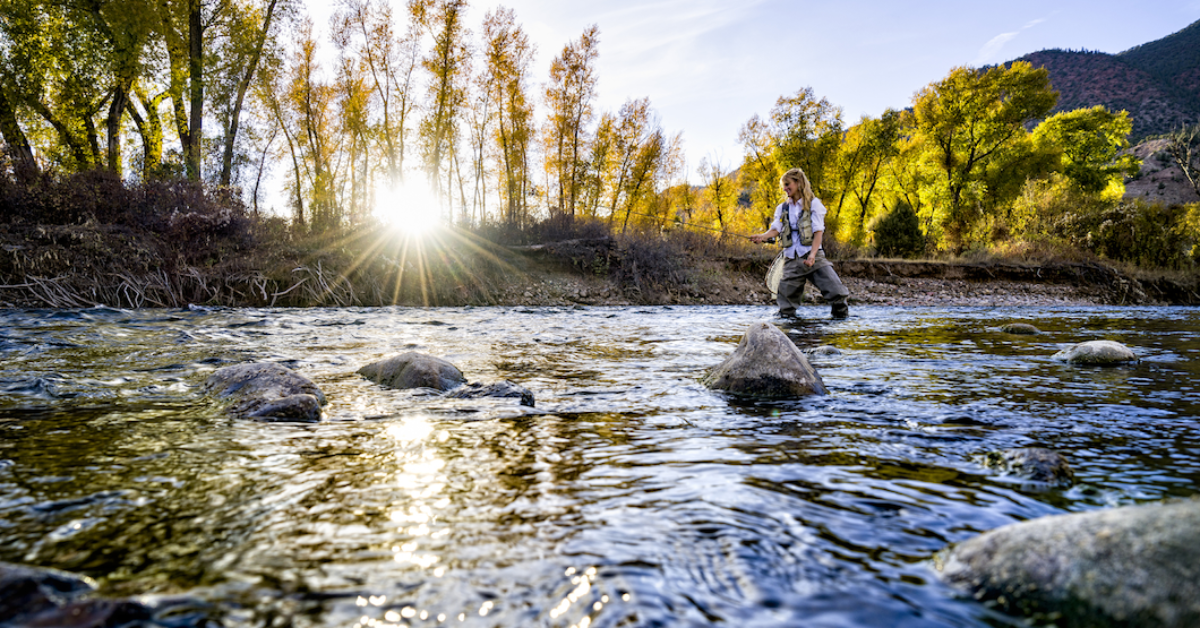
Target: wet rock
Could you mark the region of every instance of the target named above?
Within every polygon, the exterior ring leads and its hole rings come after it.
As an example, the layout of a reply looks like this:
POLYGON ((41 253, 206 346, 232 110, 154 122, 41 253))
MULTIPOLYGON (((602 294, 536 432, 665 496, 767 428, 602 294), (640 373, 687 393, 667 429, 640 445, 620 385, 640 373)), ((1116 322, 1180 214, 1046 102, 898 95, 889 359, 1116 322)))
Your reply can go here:
POLYGON ((1023 335, 1036 335, 1042 333, 1040 329, 1030 324, 1024 323, 1010 323, 1002 326, 1001 331, 1005 333, 1023 335))
POLYGON ((449 391, 444 396, 448 398, 473 399, 488 397, 493 398, 512 398, 519 399, 519 404, 533 408, 535 404, 533 393, 528 389, 505 379, 504 381, 490 384, 470 383, 449 391))
POLYGON ((1058 617, 1058 625, 1083 627, 1146 626, 1173 628, 1200 626, 1200 500, 1191 500, 1118 508, 1095 512, 1046 517, 1002 527, 955 546, 940 559, 942 575, 949 583, 970 591, 980 600, 993 602, 1008 613, 1047 618, 1058 617))
POLYGON ((1113 365, 1136 361, 1137 357, 1129 348, 1118 342, 1103 340, 1097 340, 1077 344, 1060 351, 1052 356, 1053 359, 1081 365, 1113 365))
POLYGON ((465 378, 459 369, 445 360, 416 352, 408 352, 361 367, 357 372, 368 379, 384 386, 400 389, 421 388, 430 388, 441 391, 447 391, 466 383, 465 378))
POLYGON ((25 614, 36 614, 44 611, 57 609, 66 604, 68 599, 93 592, 95 586, 91 579, 52 569, 41 569, 6 563, 0 563, 0 605, 0 619, 9 619, 25 614))
POLYGON ((761 321, 749 327, 734 353, 711 371, 702 381, 709 388, 746 396, 768 398, 792 398, 826 393, 826 389, 819 375, 804 355, 783 332, 773 325, 761 321))
POLYGON ((1054 451, 1042 448, 1015 448, 989 453, 986 457, 985 465, 1006 474, 1011 474, 1032 482, 1038 482, 1061 486, 1069 486, 1074 483, 1074 474, 1065 457, 1054 451))
POLYGON ((131 599, 108 599, 91 597, 95 590, 95 583, 88 578, 61 571, 0 562, 0 626, 58 626, 119 628, 124 626, 145 628, 169 625, 176 628, 212 625, 203 613, 195 612, 204 605, 190 600, 178 600, 159 605, 154 605, 131 599), (159 617, 170 615, 169 624, 158 621, 159 617))
POLYGON ((829 357, 841 355, 841 351, 835 347, 828 345, 822 345, 803 350, 803 353, 809 357, 829 357))
POLYGON ((209 394, 232 402, 227 411, 235 416, 268 421, 288 421, 315 422, 320 420, 321 408, 326 402, 325 394, 310 380, 276 363, 248 363, 221 368, 210 375, 205 384, 205 390, 209 394))

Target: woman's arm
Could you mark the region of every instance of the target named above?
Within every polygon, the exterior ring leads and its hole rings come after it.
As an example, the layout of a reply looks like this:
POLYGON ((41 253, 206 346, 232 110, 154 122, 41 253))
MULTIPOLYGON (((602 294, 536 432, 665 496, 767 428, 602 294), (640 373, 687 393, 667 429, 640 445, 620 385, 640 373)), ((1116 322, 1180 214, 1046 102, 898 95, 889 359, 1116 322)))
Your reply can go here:
POLYGON ((763 233, 750 236, 750 238, 753 242, 761 243, 768 239, 772 238, 778 235, 779 231, 773 228, 763 233))

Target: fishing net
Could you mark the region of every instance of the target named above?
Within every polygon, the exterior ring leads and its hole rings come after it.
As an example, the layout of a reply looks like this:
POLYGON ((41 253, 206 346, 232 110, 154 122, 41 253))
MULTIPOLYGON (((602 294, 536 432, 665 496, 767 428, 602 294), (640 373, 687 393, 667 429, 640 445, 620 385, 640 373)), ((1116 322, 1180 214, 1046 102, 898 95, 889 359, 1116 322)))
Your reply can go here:
POLYGON ((765 284, 771 292, 773 296, 777 294, 780 282, 783 274, 784 264, 785 261, 783 251, 781 251, 774 259, 767 272, 765 278, 765 284))

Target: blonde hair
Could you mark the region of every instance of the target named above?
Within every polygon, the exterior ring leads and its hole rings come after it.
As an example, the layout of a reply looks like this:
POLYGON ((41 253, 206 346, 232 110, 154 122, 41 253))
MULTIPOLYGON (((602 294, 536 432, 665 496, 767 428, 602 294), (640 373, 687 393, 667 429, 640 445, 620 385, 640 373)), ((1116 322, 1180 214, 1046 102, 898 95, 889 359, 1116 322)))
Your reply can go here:
POLYGON ((800 168, 792 168, 783 174, 780 180, 781 187, 788 179, 800 184, 803 205, 804 210, 811 210, 811 204, 814 197, 809 179, 800 168))

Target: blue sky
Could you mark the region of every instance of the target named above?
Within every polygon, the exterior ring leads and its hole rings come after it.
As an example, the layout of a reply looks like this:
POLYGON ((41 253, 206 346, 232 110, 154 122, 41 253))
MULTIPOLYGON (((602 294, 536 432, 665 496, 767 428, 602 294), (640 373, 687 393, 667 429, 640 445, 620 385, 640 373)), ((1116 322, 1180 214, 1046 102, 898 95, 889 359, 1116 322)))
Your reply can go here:
MULTIPOLYGON (((554 0, 474 1, 470 26, 477 33, 485 11, 500 5, 511 8, 538 48, 535 77, 544 82, 551 60, 591 23, 601 28, 598 109, 615 111, 629 98, 649 97, 667 133, 683 132, 691 180, 703 156, 734 169, 742 160, 736 132, 752 115, 766 116, 776 99, 810 85, 816 94, 843 108, 847 122, 909 105, 913 93, 959 66, 999 63, 1045 48, 1086 49, 1114 53, 1167 36, 1200 19, 1200 0, 1009 0, 985 3, 942 0, 899 1, 843 0, 823 2, 788 0, 593 0, 589 2, 554 0)), ((309 0, 317 24, 327 24, 327 8, 318 0, 309 0)))

